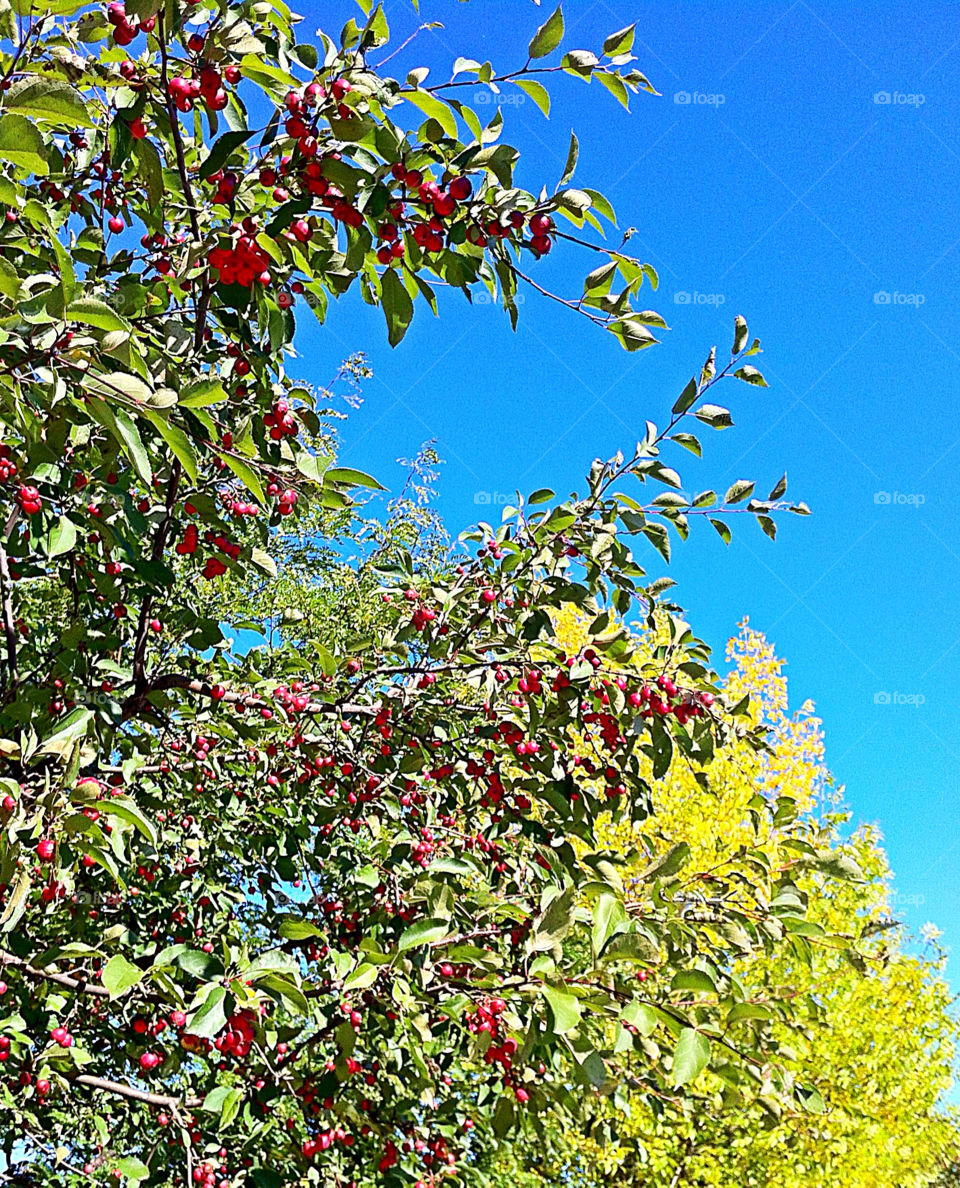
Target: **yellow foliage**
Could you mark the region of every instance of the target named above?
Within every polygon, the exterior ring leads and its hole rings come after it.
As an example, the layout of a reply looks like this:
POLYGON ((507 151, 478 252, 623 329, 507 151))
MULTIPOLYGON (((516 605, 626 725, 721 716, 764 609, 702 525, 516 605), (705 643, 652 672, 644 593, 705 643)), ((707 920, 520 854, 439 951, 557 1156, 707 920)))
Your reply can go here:
MULTIPOLYGON (((941 1104, 952 1080, 957 1028, 950 992, 943 979, 944 957, 931 938, 923 946, 886 925, 891 915, 890 874, 878 829, 864 825, 847 837, 842 833, 846 818, 825 766, 822 728, 809 703, 790 714, 783 665, 771 645, 745 622, 727 649, 733 667, 723 686, 734 701, 749 693, 751 721, 769 730, 770 750, 765 754, 737 744, 718 752, 709 769, 709 791, 698 785, 693 772, 676 753, 666 778, 653 782, 654 814, 644 829, 669 844, 686 841, 692 852, 690 868, 700 872, 724 868, 743 846, 762 850, 774 867, 796 865, 797 853, 769 816, 751 819, 747 806, 759 791, 767 800, 790 796, 813 832, 827 830, 831 845, 854 857, 866 881, 839 881, 798 866, 795 883, 809 898, 808 916, 826 935, 813 939, 810 963, 785 943, 774 957, 759 951, 745 956, 735 972, 757 1001, 782 994, 792 998, 805 1033, 783 1026, 782 1042, 799 1084, 818 1087, 826 1105, 825 1113, 800 1113, 774 1121, 756 1101, 719 1110, 720 1082, 703 1073, 704 1104, 690 1116, 667 1113, 654 1118, 639 1098, 623 1110, 608 1101, 595 1132, 609 1137, 601 1147, 593 1136, 565 1133, 553 1144, 559 1154, 526 1170, 544 1183, 633 1184, 647 1188, 807 1188, 811 1185, 841 1185, 845 1188, 922 1188, 959 1153, 957 1116, 941 1104), (844 951, 854 939, 866 964, 859 970, 844 951)), ((565 612, 556 623, 561 641, 571 654, 589 641, 584 621, 565 612)), ((607 823, 606 845, 626 852, 634 842, 631 826, 607 823)))

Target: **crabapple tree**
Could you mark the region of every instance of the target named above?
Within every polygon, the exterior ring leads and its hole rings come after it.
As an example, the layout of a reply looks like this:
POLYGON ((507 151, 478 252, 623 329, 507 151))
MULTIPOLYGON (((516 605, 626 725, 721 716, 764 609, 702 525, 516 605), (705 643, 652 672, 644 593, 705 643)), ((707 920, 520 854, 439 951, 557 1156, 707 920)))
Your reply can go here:
POLYGON ((530 284, 636 349, 650 344, 662 319, 635 306, 655 271, 596 238, 613 212, 599 191, 571 188, 577 145, 558 184, 521 188, 499 114, 483 128, 459 87, 520 88, 546 110, 552 78, 595 79, 621 101, 650 86, 633 64, 631 27, 591 50, 562 50, 562 11, 545 20, 516 69, 458 58, 449 81, 429 85, 421 67, 396 80, 370 62, 388 56, 385 14, 369 6, 336 37, 301 42, 283 0, 166 1, 0 0, 0 757, 0 1103, 4 1152, 23 1183, 164 1185, 421 1184, 477 1179, 482 1143, 613 1089, 622 1074, 652 1102, 684 1095, 707 1065, 735 1086, 805 1100, 761 1034, 742 1045, 728 1036, 722 1018, 744 993, 732 978, 717 1009, 691 1008, 687 983, 652 994, 647 969, 688 972, 705 948, 719 967, 743 947, 777 944, 778 872, 756 860, 698 924, 697 904, 669 890, 683 850, 659 851, 649 792, 678 754, 707 788, 712 756, 734 738, 762 747, 762 732, 718 686, 707 652, 635 550, 662 562, 695 521, 709 519, 724 539, 737 512, 774 534, 786 482, 759 500, 750 481, 690 497, 663 450, 701 452, 694 429, 732 424, 712 391, 728 378, 762 386, 746 324, 737 318, 729 361, 713 353, 635 450, 592 466, 583 495, 560 499, 542 489, 467 537, 457 559, 403 545, 410 518, 351 577, 323 560, 324 533, 350 527, 357 492, 380 484, 336 460, 321 395, 286 370, 298 316, 326 318, 329 301, 352 290, 384 312, 390 344, 400 342, 417 306, 437 309, 436 287, 495 292, 514 318, 518 285, 530 284), (531 275, 551 249, 598 255, 579 292, 553 295, 531 275), (588 619, 589 641, 571 652, 555 625, 571 608, 588 619), (653 652, 638 651, 623 623, 638 614, 663 633, 653 652), (641 870, 657 909, 641 913, 622 872, 641 870), (632 823, 620 851, 603 843, 598 821, 632 823), (331 573, 363 599, 329 601, 331 573), (239 647, 237 632, 261 632, 261 646, 239 647))

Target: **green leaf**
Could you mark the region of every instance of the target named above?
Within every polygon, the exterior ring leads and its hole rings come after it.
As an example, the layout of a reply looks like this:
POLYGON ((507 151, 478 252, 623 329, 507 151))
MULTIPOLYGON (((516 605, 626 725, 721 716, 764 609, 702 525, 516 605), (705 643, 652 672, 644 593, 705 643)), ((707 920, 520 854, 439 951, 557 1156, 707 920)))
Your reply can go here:
POLYGON ((0 930, 7 932, 14 929, 26 910, 31 884, 30 874, 24 871, 18 875, 13 887, 6 898, 0 920, 0 930))
POLYGON ((236 1118, 244 1097, 244 1091, 238 1085, 229 1090, 224 1100, 220 1117, 220 1128, 225 1129, 236 1118))
POLYGON ((48 174, 47 151, 40 130, 24 116, 13 114, 5 114, 0 117, 0 159, 10 162, 21 167, 24 171, 40 176, 48 174))
POLYGON ((735 318, 735 330, 732 350, 732 354, 736 355, 745 347, 748 336, 748 328, 745 319, 738 314, 735 318))
POLYGON ((122 1178, 133 1183, 139 1183, 150 1178, 151 1173, 149 1167, 139 1159, 130 1156, 111 1161, 111 1165, 116 1168, 122 1178))
POLYGON ((555 896, 534 924, 527 945, 529 951, 534 952, 548 951, 567 935, 573 925, 575 913, 575 888, 568 888, 555 896))
POLYGON ((553 1029, 557 1035, 563 1035, 575 1029, 580 1021, 582 1012, 579 999, 568 991, 545 985, 543 989, 543 994, 549 1006, 552 1015, 553 1029))
POLYGON ((593 75, 621 104, 625 109, 629 111, 629 95, 625 85, 617 73, 601 70, 596 70, 593 75))
POLYGON ((451 931, 449 921, 433 917, 418 921, 408 927, 402 934, 398 943, 398 952, 404 952, 412 948, 428 944, 443 939, 449 935, 451 931))
POLYGON ((741 502, 752 494, 755 486, 754 482, 746 480, 737 480, 730 486, 725 495, 724 502, 728 504, 733 504, 741 502))
POLYGON ((717 988, 712 978, 704 971, 696 969, 679 971, 673 978, 671 982, 671 989, 685 991, 691 991, 717 994, 717 988))
POLYGON ((533 100, 545 117, 549 118, 550 110, 550 98, 549 93, 543 85, 535 81, 526 79, 513 80, 514 84, 527 94, 533 100))
POLYGON ((309 1004, 301 989, 294 982, 278 973, 270 973, 257 978, 257 985, 271 991, 284 1000, 288 1008, 297 1014, 305 1016, 309 1014, 310 1010, 309 1004))
POLYGON ((180 406, 191 408, 203 407, 223 402, 229 399, 220 380, 205 378, 188 385, 180 394, 179 401, 180 406))
POLYGON ((226 1015, 224 1003, 228 993, 222 986, 212 986, 202 1004, 187 1017, 186 1031, 203 1038, 213 1038, 226 1025, 226 1015))
POLYGON ((635 24, 632 24, 608 36, 603 42, 603 54, 608 57, 616 57, 620 55, 629 53, 633 45, 634 38, 635 24))
POLYGON ((710 1057, 710 1043, 707 1037, 690 1027, 685 1027, 679 1036, 673 1057, 673 1083, 676 1088, 693 1081, 707 1067, 710 1057))
POLYGON ((109 991, 112 998, 117 998, 141 981, 144 971, 131 963, 121 954, 115 954, 106 964, 103 969, 101 979, 103 986, 109 991))
POLYGON ((182 465, 184 470, 194 484, 198 481, 198 460, 192 444, 184 431, 172 423, 160 413, 148 410, 144 410, 142 414, 153 424, 182 465))
POLYGON ((456 116, 452 109, 444 102, 432 94, 426 91, 416 89, 401 91, 402 98, 418 107, 427 116, 435 120, 449 137, 456 139, 458 135, 456 116))
POLYGON ((675 415, 680 415, 686 412, 696 401, 698 393, 698 386, 695 378, 691 378, 674 404, 671 411, 675 415))
POLYGON ((148 202, 150 206, 155 208, 160 205, 164 194, 163 168, 158 152, 153 142, 146 138, 133 141, 133 155, 137 163, 137 172, 145 187, 148 202))
POLYGON ((256 473, 248 464, 231 453, 222 452, 218 454, 236 476, 261 504, 265 504, 266 500, 261 483, 256 473))
POLYGON ((343 992, 367 989, 376 982, 379 972, 379 967, 369 964, 362 964, 348 976, 343 983, 343 992))
POLYGON ((742 381, 755 386, 769 387, 765 379, 758 369, 749 365, 745 365, 734 371, 734 376, 742 381))
POLYGON ((219 1113, 225 1100, 232 1090, 228 1085, 222 1085, 215 1088, 206 1094, 200 1107, 205 1111, 212 1113, 219 1113))
POLYGON ((562 5, 558 7, 543 25, 536 32, 528 47, 528 54, 531 59, 537 59, 548 55, 558 47, 562 39, 564 31, 564 22, 562 12, 562 5))
POLYGON ((20 278, 14 266, 4 258, 0 256, 0 292, 6 296, 15 298, 19 295, 20 287, 20 278))
POLYGON ((199 170, 199 179, 205 179, 220 169, 235 149, 244 143, 255 134, 255 130, 233 131, 227 132, 214 143, 207 156, 201 164, 199 170))
POLYGON ((278 568, 276 563, 269 553, 259 546, 252 546, 250 560, 255 567, 269 576, 274 578, 278 576, 278 568))
POLYGON ((119 431, 120 441, 125 451, 131 460, 142 482, 149 488, 153 481, 152 466, 136 425, 126 411, 118 408, 114 413, 115 422, 119 431))
POLYGON ((732 538, 732 534, 728 524, 721 520, 710 517, 710 522, 716 530, 725 544, 729 544, 732 538))
POLYGON ((324 480, 324 475, 332 459, 330 455, 320 454, 312 454, 305 451, 297 453, 296 461, 297 469, 309 480, 321 484, 324 480))
POLYGON ((712 404, 705 404, 699 407, 694 414, 697 419, 713 428, 720 430, 733 426, 733 421, 728 409, 712 404))
POLYGON ((71 128, 80 127, 93 128, 95 124, 88 111, 80 92, 64 81, 31 74, 14 83, 4 96, 4 109, 44 122, 71 128))
POLYGON ((306 920, 292 919, 286 919, 280 925, 278 931, 280 937, 294 940, 307 939, 321 935, 321 930, 314 924, 306 920))
POLYGON ((685 842, 681 842, 674 845, 658 858, 653 861, 640 873, 639 877, 643 880, 655 878, 671 877, 679 872, 689 861, 692 853, 689 844, 685 842))
POLYGON ((89 325, 108 331, 123 330, 131 333, 133 328, 129 321, 123 317, 102 300, 91 297, 79 299, 70 303, 65 310, 65 317, 69 320, 89 325))
POLYGON ((389 344, 394 347, 402 340, 413 318, 413 301, 394 268, 389 268, 382 277, 382 305, 388 329, 389 344))
POLYGON ((93 807, 103 814, 113 815, 133 825, 152 845, 156 846, 158 840, 156 830, 153 824, 143 813, 135 802, 127 797, 112 797, 108 800, 98 801, 93 807))
POLYGON ((37 752, 38 755, 49 754, 57 754, 64 755, 73 748, 73 744, 80 738, 84 737, 93 718, 92 710, 78 707, 57 724, 53 731, 40 742, 37 752))
POLYGON ((815 1114, 823 1114, 826 1110, 826 1104, 820 1092, 814 1087, 806 1087, 797 1085, 795 1089, 796 1098, 805 1111, 815 1114))
POLYGON ((641 321, 631 318, 625 318, 610 324, 608 328, 618 339, 623 347, 630 352, 646 348, 657 343, 657 339, 641 321))
POLYGON ((571 132, 571 138, 563 173, 558 184, 558 188, 566 185, 572 178, 574 174, 578 160, 579 152, 579 147, 578 140, 574 132, 571 132))
POLYGON ((75 547, 78 535, 76 526, 68 517, 61 515, 50 530, 48 534, 45 547, 48 557, 52 558, 71 551, 75 547))
POLYGON ((646 1004, 635 1001, 628 1004, 622 1012, 621 1017, 623 1021, 632 1025, 643 1035, 648 1036, 656 1029, 658 1020, 653 1008, 646 1004))
POLYGON ((361 486, 377 490, 387 490, 375 478, 364 472, 352 468, 337 467, 326 470, 323 481, 354 487, 361 486))

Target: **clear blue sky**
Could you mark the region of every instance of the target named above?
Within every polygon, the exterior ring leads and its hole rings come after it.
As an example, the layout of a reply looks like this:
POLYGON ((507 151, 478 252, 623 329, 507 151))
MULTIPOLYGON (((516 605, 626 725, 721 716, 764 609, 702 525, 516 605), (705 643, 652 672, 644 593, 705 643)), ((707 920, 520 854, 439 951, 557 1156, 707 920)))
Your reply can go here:
MULTIPOLYGON (((931 919, 944 929, 946 943, 960 944, 960 707, 956 673, 960 655, 960 525, 958 521, 960 280, 960 29, 952 3, 743 3, 567 0, 568 48, 596 48, 607 34, 637 20, 637 63, 663 95, 634 97, 629 115, 601 88, 562 78, 547 122, 530 102, 505 104, 506 138, 523 152, 519 181, 534 188, 560 176, 571 127, 582 140, 576 181, 608 193, 623 227, 636 226, 633 249, 661 273, 661 289, 650 301, 672 327, 662 346, 629 356, 608 336, 560 308, 528 296, 516 336, 499 310, 447 296, 439 322, 422 312, 397 352, 388 348, 380 315, 350 298, 332 310, 326 327, 300 336, 305 373, 323 383, 347 351, 366 350, 377 375, 344 429, 344 460, 396 484, 397 460, 434 436, 444 458, 441 509, 453 532, 488 514, 475 494, 577 488, 592 458, 634 447, 646 418, 661 418, 713 343, 728 351, 733 315, 741 312, 763 343, 768 390, 729 386, 737 429, 708 437, 704 461, 682 456, 684 474, 696 490, 754 477, 766 491, 786 468, 792 494, 812 506, 814 517, 784 522, 776 545, 747 523, 727 550, 707 526, 675 554, 679 594, 700 634, 720 650, 744 614, 774 641, 788 664, 793 704, 812 697, 825 723, 828 760, 858 819, 880 822, 897 876, 901 915, 915 928, 931 919), (704 298, 678 304, 678 292, 704 298), (678 91, 702 98, 676 103, 678 91)), ((395 46, 422 21, 443 21, 443 30, 423 33, 393 66, 429 65, 438 82, 460 54, 510 69, 522 63, 528 38, 549 10, 521 0, 422 0, 419 19, 408 0, 386 0, 395 46)), ((539 264, 539 278, 572 293, 586 269, 583 257, 539 264)), ((318 19, 334 34, 356 8, 340 3, 306 6, 311 33, 318 19)))

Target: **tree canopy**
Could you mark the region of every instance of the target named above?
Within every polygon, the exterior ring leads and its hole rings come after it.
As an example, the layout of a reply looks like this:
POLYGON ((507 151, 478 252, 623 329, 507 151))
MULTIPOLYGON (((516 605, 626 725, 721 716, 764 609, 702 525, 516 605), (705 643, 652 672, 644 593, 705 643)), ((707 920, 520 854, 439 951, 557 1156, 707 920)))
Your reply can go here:
MULTIPOLYGON (((613 32, 595 51, 564 49, 560 8, 533 34, 526 62, 512 68, 458 58, 447 82, 429 84, 423 68, 390 78, 387 18, 370 5, 337 36, 302 42, 283 0, 88 4, 72 0, 0 0, 0 499, 0 826, 0 1102, 5 1157, 33 1184, 251 1185, 469 1182, 479 1178, 491 1145, 520 1125, 544 1136, 559 1118, 592 1119, 598 1101, 636 1099, 659 1117, 702 1100, 701 1077, 718 1077, 732 1100, 792 1113, 824 1108, 814 1070, 783 1051, 791 999, 771 995, 776 1020, 760 1020, 740 964, 784 950, 802 958, 815 929, 796 869, 849 877, 828 835, 812 835, 783 788, 749 795, 738 845, 716 870, 700 870, 697 849, 657 823, 657 790, 680 763, 706 794, 720 755, 768 752, 768 724, 752 715, 748 695, 724 685, 661 574, 674 543, 704 519, 726 540, 741 513, 773 538, 778 514, 808 510, 787 500, 785 477, 759 499, 752 481, 688 495, 675 458, 703 452, 698 434, 733 424, 715 392, 730 379, 764 387, 745 320, 736 318, 729 357, 714 351, 633 450, 593 464, 581 495, 536 490, 448 551, 421 497, 432 461, 428 451, 378 527, 365 520, 361 499, 382 485, 339 459, 329 393, 287 370, 298 314, 325 319, 329 301, 351 290, 383 310, 392 346, 441 288, 494 292, 514 319, 523 283, 610 331, 630 351, 651 344, 664 321, 637 301, 656 273, 601 238, 614 213, 599 191, 573 188, 576 138, 560 182, 520 188, 499 111, 485 128, 459 97, 461 86, 518 87, 546 109, 553 75, 595 80, 621 102, 652 87, 632 63, 633 27, 613 32), (600 255, 577 294, 551 294, 534 277, 536 261, 553 249, 600 255), (770 826, 800 857, 770 861, 770 826), (584 624, 582 640, 565 637, 571 615, 584 624)), ((365 371, 354 358, 337 382, 365 371)))

